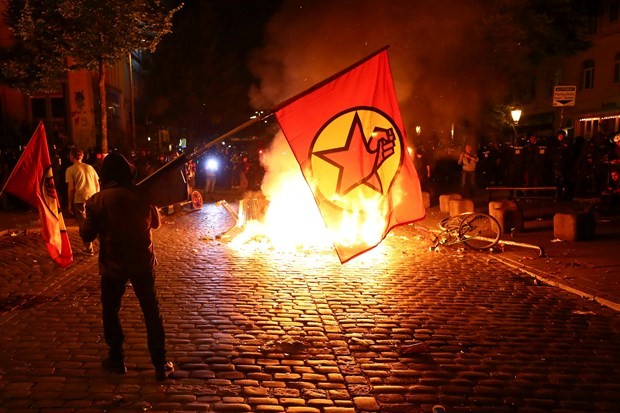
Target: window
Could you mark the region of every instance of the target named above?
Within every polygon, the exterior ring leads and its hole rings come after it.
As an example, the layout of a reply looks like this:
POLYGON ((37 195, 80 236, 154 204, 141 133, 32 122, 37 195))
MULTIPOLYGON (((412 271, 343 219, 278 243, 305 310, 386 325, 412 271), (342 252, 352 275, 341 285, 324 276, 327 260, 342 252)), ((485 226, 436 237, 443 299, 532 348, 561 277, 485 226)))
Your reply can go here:
POLYGON ((609 8, 609 22, 612 23, 617 21, 619 17, 619 5, 620 1, 616 0, 610 3, 609 8))
POLYGON ((67 110, 65 105, 65 101, 64 97, 53 97, 50 99, 51 107, 51 117, 54 118, 63 118, 66 116, 66 112, 67 110))
POLYGON ((32 126, 35 127, 39 121, 43 121, 47 130, 52 132, 48 136, 49 143, 59 146, 65 144, 66 134, 66 120, 67 114, 66 102, 64 96, 53 96, 47 95, 34 97, 30 98, 30 107, 32 126))
POLYGON ((46 102, 45 98, 32 98, 31 101, 31 106, 32 118, 38 120, 42 119, 46 119, 46 102))
POLYGON ((595 16, 588 16, 586 23, 586 29, 585 27, 586 34, 591 35, 596 34, 598 29, 597 21, 597 17, 595 16))
POLYGON ((613 82, 616 83, 620 83, 620 52, 616 54, 614 63, 613 72, 613 82))
POLYGON ((589 59, 584 61, 582 65, 581 89, 594 89, 594 59, 589 59))
POLYGON ((44 120, 65 119, 67 110, 65 103, 65 99, 64 96, 43 96, 39 97, 35 97, 31 98, 31 114, 33 120, 44 120))

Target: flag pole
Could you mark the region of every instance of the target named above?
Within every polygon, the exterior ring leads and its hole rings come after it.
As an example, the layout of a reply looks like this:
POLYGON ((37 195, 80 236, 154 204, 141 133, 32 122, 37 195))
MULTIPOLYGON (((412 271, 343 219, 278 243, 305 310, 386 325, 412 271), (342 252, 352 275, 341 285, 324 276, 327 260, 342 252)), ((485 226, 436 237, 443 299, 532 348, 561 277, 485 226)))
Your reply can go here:
POLYGON ((236 127, 204 145, 200 148, 195 150, 190 154, 188 155, 184 153, 172 160, 162 166, 150 175, 145 178, 141 181, 137 183, 137 186, 147 186, 157 180, 161 176, 165 174, 169 171, 184 164, 189 161, 198 157, 205 153, 208 149, 238 132, 260 121, 265 119, 273 114, 273 111, 268 114, 263 116, 257 116, 236 127))
POLYGON ((251 126, 274 115, 274 113, 298 99, 309 94, 341 76, 345 73, 361 65, 391 47, 387 45, 369 55, 305 90, 291 97, 277 105, 265 114, 258 115, 218 137, 199 148, 194 150, 190 155, 183 154, 167 163, 141 181, 137 183, 137 186, 145 187, 156 181, 159 177, 164 175, 174 168, 178 167, 204 154, 208 149, 238 132, 251 126))

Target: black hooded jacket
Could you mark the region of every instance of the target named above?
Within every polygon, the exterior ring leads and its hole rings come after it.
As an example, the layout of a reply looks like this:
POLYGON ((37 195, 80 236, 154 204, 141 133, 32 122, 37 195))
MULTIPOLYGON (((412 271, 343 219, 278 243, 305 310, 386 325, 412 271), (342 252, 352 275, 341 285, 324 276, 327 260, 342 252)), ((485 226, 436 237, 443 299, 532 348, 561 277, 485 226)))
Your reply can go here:
POLYGON ((80 231, 80 236, 86 241, 92 241, 98 237, 100 245, 99 260, 101 276, 127 276, 131 273, 150 272, 156 264, 151 233, 151 229, 157 229, 160 225, 160 218, 157 208, 149 203, 147 199, 138 191, 133 183, 133 168, 121 154, 111 153, 104 159, 101 176, 102 190, 91 197, 86 204, 86 219, 80 231))

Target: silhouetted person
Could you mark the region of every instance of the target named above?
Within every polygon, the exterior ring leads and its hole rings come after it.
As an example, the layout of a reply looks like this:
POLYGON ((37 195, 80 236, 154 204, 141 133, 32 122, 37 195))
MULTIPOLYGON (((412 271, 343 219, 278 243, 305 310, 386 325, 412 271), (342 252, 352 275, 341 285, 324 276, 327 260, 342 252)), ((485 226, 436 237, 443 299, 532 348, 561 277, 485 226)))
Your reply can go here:
POLYGON ((430 189, 429 185, 431 176, 431 170, 429 161, 427 156, 425 152, 422 147, 417 147, 413 153, 413 161, 420 183, 422 191, 429 192, 430 194, 430 189))
POLYGON ((155 271, 156 259, 150 230, 160 227, 160 218, 157 208, 149 203, 145 196, 138 191, 133 182, 136 169, 120 154, 113 152, 106 156, 103 162, 101 176, 102 190, 87 201, 86 208, 86 219, 79 233, 86 240, 92 241, 98 236, 100 245, 99 261, 104 338, 109 347, 109 356, 102 361, 103 368, 121 374, 126 372, 123 346, 124 336, 119 315, 122 299, 129 280, 140 303, 146 325, 148 347, 154 367, 157 380, 165 380, 173 370, 172 363, 166 362, 165 334, 155 286, 155 271))
POLYGON ((560 199, 570 199, 571 195, 570 184, 570 169, 572 161, 572 152, 567 140, 566 135, 564 131, 559 131, 555 141, 550 149, 550 156, 553 184, 557 189, 557 194, 560 199))
POLYGON ((602 204, 603 212, 608 213, 617 213, 619 209, 620 205, 620 171, 613 169, 610 173, 608 182, 607 182, 605 190, 602 193, 602 204))
POLYGON ((545 172, 547 164, 547 146, 539 142, 535 134, 531 134, 525 147, 525 171, 526 169, 525 182, 526 186, 530 186, 535 187, 544 185, 546 181, 546 176, 545 172))

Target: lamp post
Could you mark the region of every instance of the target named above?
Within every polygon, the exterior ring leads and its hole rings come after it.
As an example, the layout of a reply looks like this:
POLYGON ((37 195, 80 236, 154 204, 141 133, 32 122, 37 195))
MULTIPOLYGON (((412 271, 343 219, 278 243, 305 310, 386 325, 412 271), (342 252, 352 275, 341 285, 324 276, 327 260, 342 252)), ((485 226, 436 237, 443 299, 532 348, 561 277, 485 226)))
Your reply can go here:
POLYGON ((518 109, 514 109, 511 111, 511 115, 513 122, 513 134, 514 134, 513 138, 516 143, 517 137, 516 126, 517 126, 522 114, 522 110, 518 109))
POLYGON ((132 54, 130 51, 128 54, 129 71, 130 93, 130 106, 131 112, 130 116, 131 122, 131 133, 130 137, 131 137, 130 147, 134 150, 136 149, 136 141, 135 108, 134 88, 133 69, 133 61, 132 54))

